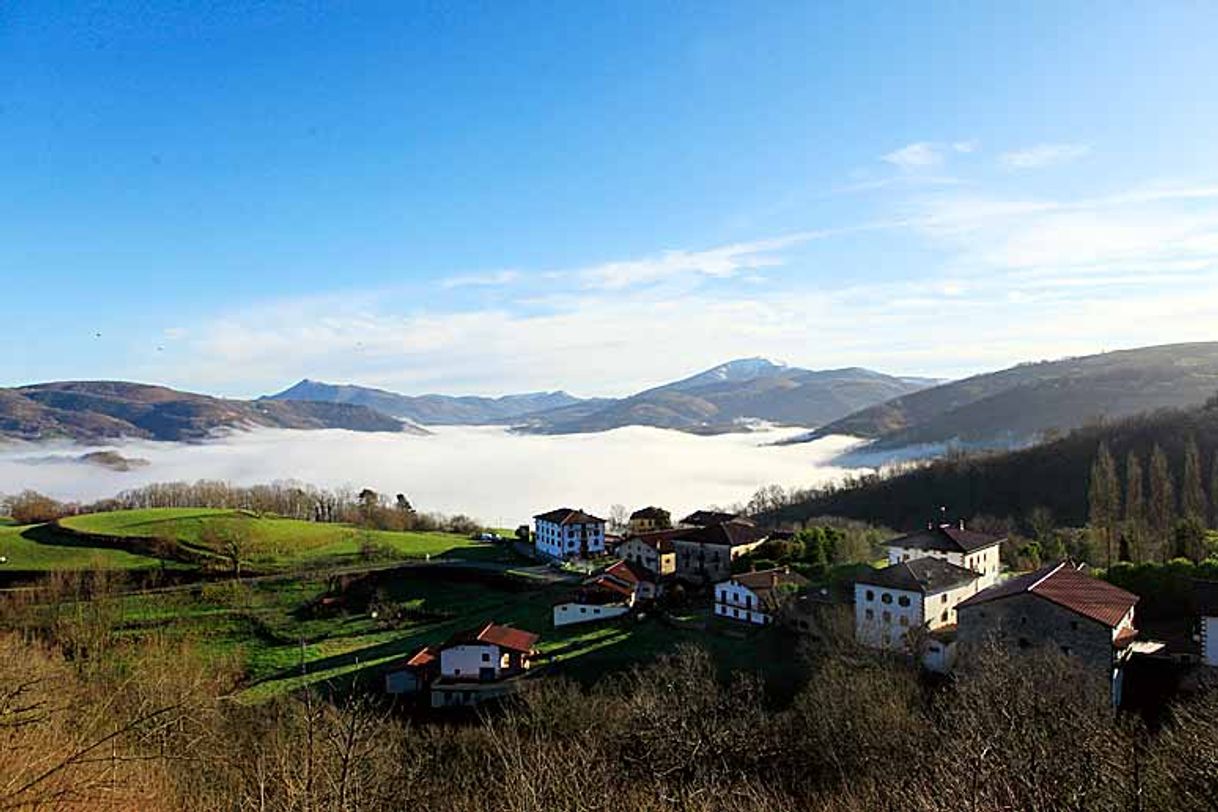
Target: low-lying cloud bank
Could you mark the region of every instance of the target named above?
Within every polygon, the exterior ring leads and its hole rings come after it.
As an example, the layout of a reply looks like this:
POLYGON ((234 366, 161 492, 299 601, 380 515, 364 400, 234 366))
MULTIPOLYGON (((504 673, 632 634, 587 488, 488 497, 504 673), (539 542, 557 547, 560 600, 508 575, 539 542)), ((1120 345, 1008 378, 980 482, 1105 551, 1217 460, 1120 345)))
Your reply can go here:
MULTIPOLYGON (((583 507, 603 515, 617 502, 633 508, 657 503, 678 514, 708 505, 744 501, 760 486, 808 487, 838 478, 850 471, 833 465, 831 460, 856 441, 836 436, 805 445, 775 446, 768 444, 806 430, 794 429, 705 437, 645 427, 632 427, 595 434, 556 436, 514 435, 499 427, 439 427, 428 437, 331 431, 255 430, 196 445, 132 441, 106 446, 126 456, 148 460, 151 465, 130 471, 115 471, 67 460, 47 461, 48 454, 63 453, 69 449, 45 444, 0 450, 0 493, 34 489, 60 499, 90 501, 150 482, 216 479, 244 485, 291 479, 329 488, 347 486, 404 494, 422 510, 469 514, 503 527, 525 522, 534 513, 559 506, 583 507)), ((71 448, 74 456, 96 449, 71 448)))

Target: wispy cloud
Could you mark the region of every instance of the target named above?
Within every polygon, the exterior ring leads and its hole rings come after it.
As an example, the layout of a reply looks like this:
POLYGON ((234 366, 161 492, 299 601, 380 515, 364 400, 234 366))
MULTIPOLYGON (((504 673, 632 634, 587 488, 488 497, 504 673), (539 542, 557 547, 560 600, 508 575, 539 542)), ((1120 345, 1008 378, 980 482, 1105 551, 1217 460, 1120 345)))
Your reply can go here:
POLYGON ((907 170, 938 166, 942 164, 944 159, 941 147, 929 142, 914 142, 881 156, 883 160, 902 169, 907 170))
POLYGON ((684 276, 728 278, 745 271, 753 271, 783 265, 784 259, 774 252, 800 244, 816 237, 817 233, 801 233, 781 237, 727 245, 705 250, 669 250, 653 256, 630 260, 608 262, 576 271, 574 275, 589 287, 610 290, 617 290, 665 281, 684 276))
POLYGON ((441 282, 441 286, 446 289, 451 289, 463 287, 487 287, 508 285, 518 280, 522 276, 518 271, 510 270, 502 270, 494 272, 449 277, 441 282))
POLYGON ((1034 169, 1070 162, 1086 156, 1092 151, 1089 145, 1073 143, 1056 143, 1052 144, 1041 144, 1026 148, 1002 153, 999 157, 999 163, 1006 168, 1015 170, 1034 169))

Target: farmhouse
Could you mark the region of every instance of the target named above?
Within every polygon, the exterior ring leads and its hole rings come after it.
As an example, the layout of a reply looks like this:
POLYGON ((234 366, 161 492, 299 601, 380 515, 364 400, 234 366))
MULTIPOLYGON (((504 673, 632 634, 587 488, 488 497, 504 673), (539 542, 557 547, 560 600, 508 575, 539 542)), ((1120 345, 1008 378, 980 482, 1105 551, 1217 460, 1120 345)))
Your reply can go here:
POLYGON ((628 525, 628 532, 632 535, 660 530, 665 530, 671 528, 671 518, 669 512, 659 507, 650 506, 635 511, 630 515, 628 525))
POLYGON ((980 576, 983 588, 996 583, 1000 569, 1000 546, 1004 538, 967 530, 962 521, 955 525, 945 523, 929 526, 925 529, 890 540, 886 544, 889 564, 929 557, 939 558, 957 566, 975 571, 980 576))
POLYGON ((1218 668, 1218 582, 1196 581, 1193 586, 1199 617, 1199 636, 1201 659, 1203 665, 1218 668))
POLYGON ((665 530, 631 535, 617 550, 617 555, 624 560, 644 568, 659 577, 671 576, 677 572, 677 554, 673 539, 685 531, 679 530, 665 530))
POLYGON ((569 596, 555 603, 553 607, 553 623, 555 627, 605 620, 627 614, 635 604, 637 598, 635 589, 621 583, 612 577, 601 575, 583 584, 569 596))
POLYGON ((672 541, 676 551, 676 577, 684 581, 695 584, 717 583, 730 577, 732 561, 754 550, 768 539, 768 534, 750 522, 734 520, 688 529, 673 536, 672 541))
POLYGON ((950 659, 942 643, 927 642, 925 633, 951 626, 956 622, 956 607, 964 600, 980 591, 980 579, 976 572, 936 557, 925 557, 896 563, 855 578, 855 636, 860 643, 873 647, 894 650, 905 650, 925 656, 933 668, 950 659))
POLYGON ((1104 581, 1088 576, 1070 562, 1059 562, 984 590, 958 605, 960 647, 974 647, 990 640, 1014 652, 1040 647, 1050 647, 1081 660, 1087 669, 1110 685, 1113 702, 1120 703, 1122 669, 1138 632, 1133 624, 1137 596, 1104 581))
POLYGON ((535 526, 535 550, 543 556, 556 559, 587 558, 605 553, 605 521, 581 510, 562 508, 534 516, 535 526))
POLYGON ((439 678, 432 684, 431 703, 433 707, 472 705, 511 693, 516 687, 512 678, 522 675, 528 670, 539 635, 492 622, 460 632, 439 647, 439 678))
POLYGON ((735 575, 715 585, 715 615, 757 625, 768 625, 774 622, 777 612, 801 589, 808 585, 807 579, 796 573, 791 573, 787 567, 735 575))

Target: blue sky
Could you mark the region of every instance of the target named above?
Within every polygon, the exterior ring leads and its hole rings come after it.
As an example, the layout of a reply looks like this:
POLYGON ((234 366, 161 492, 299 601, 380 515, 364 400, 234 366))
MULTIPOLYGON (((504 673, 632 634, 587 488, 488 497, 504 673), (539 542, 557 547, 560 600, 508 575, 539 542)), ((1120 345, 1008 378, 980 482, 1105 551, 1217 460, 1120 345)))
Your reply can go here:
POLYGON ((564 387, 580 394, 620 394, 739 356, 764 355, 815 368, 860 365, 898 373, 955 376, 1029 360, 1173 341, 1218 339, 1218 11, 1206 4, 1094 3, 486 3, 107 3, 5 4, 0 11, 0 386, 64 378, 126 378, 236 396, 270 392, 305 376, 413 391, 497 392, 564 387))

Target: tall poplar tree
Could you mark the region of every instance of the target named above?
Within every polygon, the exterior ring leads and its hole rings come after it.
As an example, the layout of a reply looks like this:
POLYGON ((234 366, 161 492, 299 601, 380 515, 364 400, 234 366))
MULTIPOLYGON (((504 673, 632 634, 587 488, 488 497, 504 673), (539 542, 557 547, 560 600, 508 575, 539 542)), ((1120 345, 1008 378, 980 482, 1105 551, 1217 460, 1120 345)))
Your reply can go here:
POLYGON ((1115 463, 1106 443, 1101 442, 1091 469, 1089 488, 1089 521, 1092 528, 1105 548, 1108 564, 1115 562, 1116 529, 1120 514, 1120 498, 1115 463))
POLYGON ((1156 444, 1152 450, 1149 474, 1149 499, 1147 509, 1148 522, 1150 533, 1150 548, 1156 553, 1155 557, 1166 560, 1172 545, 1172 533, 1176 510, 1175 499, 1175 487, 1167 458, 1161 447, 1156 444))
POLYGON ((1128 543, 1131 560, 1138 562, 1145 560, 1146 554, 1146 505, 1144 489, 1144 475, 1141 459, 1135 451, 1131 450, 1127 455, 1125 464, 1126 490, 1124 506, 1124 532, 1128 543))
POLYGON ((1183 477, 1181 483, 1181 511, 1184 518, 1205 522, 1208 515, 1207 499, 1204 487, 1200 452, 1195 438, 1190 438, 1185 447, 1183 466, 1183 477))

